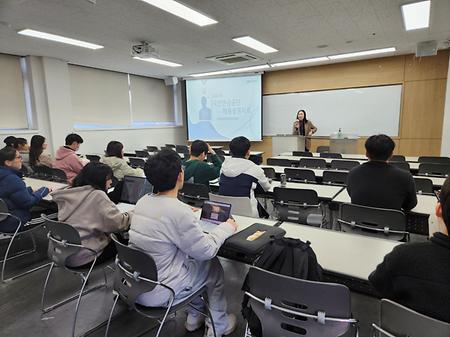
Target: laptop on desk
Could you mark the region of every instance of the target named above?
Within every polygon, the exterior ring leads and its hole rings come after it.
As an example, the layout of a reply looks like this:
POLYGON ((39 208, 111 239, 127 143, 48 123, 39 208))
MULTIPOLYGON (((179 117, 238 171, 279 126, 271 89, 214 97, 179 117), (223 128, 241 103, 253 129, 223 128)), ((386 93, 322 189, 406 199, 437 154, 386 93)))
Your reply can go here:
POLYGON ((206 200, 203 204, 202 208, 199 222, 201 227, 202 227, 203 231, 207 233, 211 231, 218 225, 223 222, 225 222, 230 218, 231 214, 231 204, 210 201, 206 200))
POLYGON ((151 194, 153 191, 153 187, 148 181, 145 177, 131 176, 125 176, 123 180, 122 190, 121 192, 120 201, 117 206, 121 212, 126 212, 134 209, 135 205, 140 198, 147 194, 151 194))

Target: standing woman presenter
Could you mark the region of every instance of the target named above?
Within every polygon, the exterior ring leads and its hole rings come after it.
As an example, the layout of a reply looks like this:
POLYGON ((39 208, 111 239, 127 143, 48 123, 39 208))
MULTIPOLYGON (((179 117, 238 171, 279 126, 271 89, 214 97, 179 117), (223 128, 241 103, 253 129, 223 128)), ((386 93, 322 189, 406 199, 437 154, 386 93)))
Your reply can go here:
MULTIPOLYGON (((317 129, 310 120, 307 119, 306 112, 305 110, 299 110, 297 113, 296 118, 293 124, 293 130, 292 134, 294 135, 307 136, 305 137, 312 136, 317 130, 317 129)), ((307 138, 305 140, 305 150, 308 151, 310 150, 311 140, 307 138)))

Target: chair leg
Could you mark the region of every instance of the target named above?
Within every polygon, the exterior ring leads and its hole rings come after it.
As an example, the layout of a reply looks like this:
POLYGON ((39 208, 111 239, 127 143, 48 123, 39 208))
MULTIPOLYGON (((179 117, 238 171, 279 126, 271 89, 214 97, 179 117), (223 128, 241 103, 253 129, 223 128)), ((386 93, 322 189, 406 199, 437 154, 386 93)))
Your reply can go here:
POLYGON ((217 337, 216 331, 212 315, 209 307, 209 303, 207 299, 206 299, 204 295, 202 295, 201 298, 205 304, 205 307, 207 311, 207 313, 209 317, 211 322, 211 326, 213 330, 214 337, 217 337))
POLYGON ((172 306, 174 299, 173 297, 172 297, 166 311, 164 316, 160 324, 157 332, 156 337, 159 337, 160 333, 165 322, 172 306))
POLYGON ((95 258, 89 270, 84 279, 77 301, 76 305, 75 310, 74 320, 72 330, 72 337, 75 337, 75 333, 77 317, 80 304, 82 296, 83 296, 84 289, 86 285, 92 271, 94 267, 96 260, 96 258, 95 258))
POLYGON ((105 333, 105 337, 109 336, 108 335, 110 325, 112 317, 114 310, 119 298, 119 294, 116 294, 113 305, 111 309, 107 324, 105 333))
POLYGON ((53 261, 50 266, 49 270, 46 277, 43 289, 41 300, 41 310, 44 314, 45 313, 44 304, 45 297, 46 291, 48 284, 48 282, 50 278, 50 276, 55 264, 53 261))

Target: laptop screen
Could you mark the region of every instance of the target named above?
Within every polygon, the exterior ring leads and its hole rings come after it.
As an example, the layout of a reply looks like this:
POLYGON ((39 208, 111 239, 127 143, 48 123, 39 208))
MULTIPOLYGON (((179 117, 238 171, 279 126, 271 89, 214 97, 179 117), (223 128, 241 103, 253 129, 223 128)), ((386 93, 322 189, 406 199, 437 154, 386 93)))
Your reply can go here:
POLYGON ((153 187, 148 181, 145 177, 125 176, 123 180, 123 185, 121 195, 121 202, 132 204, 136 204, 141 197, 145 195, 153 192, 153 187))
POLYGON ((217 202, 209 201, 204 201, 200 218, 201 220, 214 223, 219 224, 226 221, 230 218, 231 210, 231 205, 229 204, 217 202))

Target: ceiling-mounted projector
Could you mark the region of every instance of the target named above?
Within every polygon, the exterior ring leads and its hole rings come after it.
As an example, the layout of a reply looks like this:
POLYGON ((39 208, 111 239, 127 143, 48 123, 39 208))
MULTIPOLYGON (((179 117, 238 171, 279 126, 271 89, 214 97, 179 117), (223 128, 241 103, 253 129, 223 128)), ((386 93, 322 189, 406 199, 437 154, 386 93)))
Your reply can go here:
POLYGON ((151 46, 150 42, 142 41, 141 44, 135 45, 132 46, 132 50, 131 53, 133 57, 147 58, 154 57, 158 58, 159 56, 155 48, 151 46))

